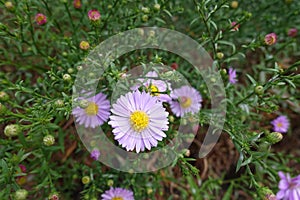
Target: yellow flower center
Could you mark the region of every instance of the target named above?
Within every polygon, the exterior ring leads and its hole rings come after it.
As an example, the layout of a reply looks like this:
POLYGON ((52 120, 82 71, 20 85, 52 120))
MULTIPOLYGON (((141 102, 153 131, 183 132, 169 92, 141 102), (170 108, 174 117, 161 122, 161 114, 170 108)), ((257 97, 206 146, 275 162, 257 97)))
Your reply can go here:
POLYGON ((123 200, 123 198, 121 197, 113 197, 112 200, 123 200))
POLYGON ((98 105, 93 102, 89 102, 89 104, 85 109, 86 114, 89 115, 96 115, 98 113, 98 109, 99 109, 98 105))
POLYGON ((148 126, 149 122, 149 118, 147 114, 145 112, 141 111, 137 111, 133 112, 130 116, 130 122, 132 127, 135 131, 139 132, 143 130, 148 126))
POLYGON ((152 84, 151 85, 151 86, 147 88, 151 91, 151 92, 153 96, 157 96, 160 94, 158 93, 159 91, 158 87, 152 84))
POLYGON ((277 126, 281 128, 283 125, 280 121, 278 124, 277 122, 277 126))
POLYGON ((180 104, 183 108, 187 108, 191 106, 192 102, 191 98, 187 97, 183 96, 185 97, 181 97, 179 100, 180 104))

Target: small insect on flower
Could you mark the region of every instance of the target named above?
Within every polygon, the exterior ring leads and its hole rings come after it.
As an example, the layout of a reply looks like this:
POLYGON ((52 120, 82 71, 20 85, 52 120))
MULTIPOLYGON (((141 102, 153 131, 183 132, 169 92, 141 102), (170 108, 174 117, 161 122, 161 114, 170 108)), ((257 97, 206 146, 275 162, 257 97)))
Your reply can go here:
POLYGON ((277 35, 274 33, 270 33, 266 35, 264 39, 265 43, 265 44, 270 45, 272 45, 276 43, 277 41, 277 35))
POLYGON ((81 41, 79 45, 80 49, 85 50, 89 49, 90 47, 89 43, 86 41, 81 41))
POLYGON ((95 9, 91 10, 88 11, 88 16, 91 21, 96 21, 100 20, 100 18, 101 16, 99 11, 95 9))
POLYGON ((94 128, 101 125, 108 120, 110 113, 110 103, 106 96, 102 93, 100 93, 92 97, 85 99, 89 102, 88 103, 87 107, 83 108, 79 107, 79 106, 73 109, 72 113, 75 117, 77 122, 81 125, 83 125, 87 128, 89 127, 94 128))
POLYGON ((196 113, 200 111, 201 106, 202 98, 200 94, 195 88, 188 86, 183 86, 180 88, 176 89, 172 91, 170 95, 173 100, 173 101, 170 102, 170 106, 172 111, 177 117, 181 117, 185 115, 187 113, 196 113))
POLYGON ((271 123, 273 125, 273 129, 275 132, 284 133, 288 131, 290 125, 289 121, 287 117, 282 115, 283 116, 280 116, 273 120, 271 123))
POLYGON ((238 83, 237 82, 237 77, 236 70, 230 67, 228 73, 229 82, 232 84, 238 83))
POLYGON ((120 145, 128 151, 131 151, 135 149, 137 153, 146 149, 150 150, 152 146, 153 147, 157 147, 158 141, 161 141, 167 135, 162 131, 168 130, 168 114, 162 104, 162 103, 157 101, 157 97, 152 96, 148 93, 137 90, 136 91, 127 93, 126 95, 120 97, 112 107, 111 112, 113 113, 110 117, 109 123, 113 129, 114 139, 118 141, 120 145))
POLYGON ((300 198, 300 175, 296 176, 298 177, 291 178, 289 173, 285 175, 281 170, 278 174, 281 180, 280 181, 278 185, 279 191, 276 196, 278 200, 299 200, 300 198))
POLYGON ((105 193, 101 195, 102 200, 134 200, 134 195, 132 191, 130 190, 125 189, 121 188, 115 188, 111 187, 109 190, 105 191, 105 193))
POLYGON ((38 25, 43 25, 47 23, 47 18, 44 14, 40 13, 38 13, 37 15, 36 13, 35 20, 38 25))
POLYGON ((100 156, 100 151, 98 149, 94 149, 94 151, 93 149, 90 155, 90 157, 94 160, 98 160, 100 156))
POLYGON ((74 0, 73 3, 74 8, 79 9, 80 9, 82 5, 81 0, 74 0))

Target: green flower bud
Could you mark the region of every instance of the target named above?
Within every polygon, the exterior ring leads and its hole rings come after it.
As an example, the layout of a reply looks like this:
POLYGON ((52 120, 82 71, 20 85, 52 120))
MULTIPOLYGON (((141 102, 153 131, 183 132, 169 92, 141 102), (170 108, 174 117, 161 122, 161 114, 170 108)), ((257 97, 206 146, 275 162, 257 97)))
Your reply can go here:
POLYGON ((87 108, 89 104, 89 101, 87 100, 81 100, 79 103, 79 107, 83 109, 87 108))
POLYGON ((148 15, 143 15, 142 17, 142 21, 147 22, 149 18, 148 15))
POLYGON ((149 37, 154 37, 155 35, 155 31, 151 30, 150 32, 149 30, 149 37))
POLYGON ((274 144, 279 142, 283 139, 283 135, 281 133, 277 132, 270 132, 272 133, 267 133, 266 135, 266 139, 269 143, 274 144))
POLYGON ((10 10, 8 11, 13 11, 14 9, 14 4, 13 6, 12 2, 9 1, 5 2, 5 4, 6 9, 10 10))
POLYGON ((0 91, 0 101, 4 102, 9 100, 9 96, 6 92, 2 91, 0 91))
POLYGON ((158 3, 154 4, 153 8, 154 6, 154 10, 159 11, 161 6, 159 5, 161 4, 156 4, 158 3))
POLYGON ((81 180, 84 185, 91 183, 90 182, 90 177, 89 176, 85 176, 81 178, 83 179, 81 180))
POLYGON ((113 187, 114 181, 111 179, 110 179, 107 181, 107 185, 111 187, 112 185, 113 187))
POLYGON ((71 77, 69 74, 64 74, 63 76, 63 80, 66 81, 71 81, 72 78, 71 77))
POLYGON ((141 8, 142 12, 143 12, 147 14, 150 13, 150 9, 147 7, 143 7, 141 8))
POLYGON ((21 129, 20 125, 16 124, 9 124, 11 125, 7 125, 4 130, 4 133, 7 137, 11 137, 16 136, 20 133, 21 133, 21 129))
POLYGON ((7 110, 6 106, 1 103, 0 104, 0 116, 5 115, 7 110))
POLYGON ((71 74, 75 71, 74 70, 73 68, 68 68, 67 72, 71 74))
POLYGON ((234 10, 235 9, 238 7, 238 1, 233 1, 231 2, 231 6, 234 10))
POLYGON ((227 73, 226 69, 222 69, 220 72, 222 76, 223 74, 223 76, 227 75, 227 73))
POLYGON ((50 135, 46 135, 45 137, 44 135, 43 141, 44 145, 48 146, 52 146, 55 142, 55 140, 54 136, 50 135))
POLYGON ((68 55, 68 53, 66 52, 62 52, 62 56, 65 57, 69 56, 68 55))
POLYGON ((55 107, 60 108, 64 106, 64 101, 60 99, 56 100, 54 103, 55 107))
POLYGON ((77 66, 77 70, 80 71, 84 68, 81 66, 77 66))
POLYGON ((224 56, 225 55, 221 52, 219 52, 218 51, 217 56, 218 59, 222 59, 224 56))
POLYGON ((24 189, 20 189, 16 191, 15 194, 15 200, 25 200, 26 199, 28 195, 28 191, 24 189))
POLYGON ((149 195, 153 193, 153 189, 151 188, 147 188, 147 194, 149 195))
POLYGON ((174 122, 175 118, 173 117, 175 116, 169 115, 169 120, 171 123, 174 122))
POLYGON ((261 95, 264 93, 264 89, 263 86, 259 85, 257 86, 256 86, 254 90, 257 95, 261 95))

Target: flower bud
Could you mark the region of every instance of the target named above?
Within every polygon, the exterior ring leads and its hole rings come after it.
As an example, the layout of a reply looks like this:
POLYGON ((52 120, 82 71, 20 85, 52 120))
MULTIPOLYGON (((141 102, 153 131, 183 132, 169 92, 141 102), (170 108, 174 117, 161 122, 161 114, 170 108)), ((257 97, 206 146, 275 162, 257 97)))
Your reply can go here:
POLYGON ((68 55, 68 53, 64 51, 63 53, 62 51, 62 56, 65 57, 69 56, 68 55))
POLYGON ((9 100, 9 96, 6 92, 2 91, 0 91, 0 101, 4 102, 9 100))
POLYGON ((171 123, 174 122, 175 118, 173 117, 175 116, 169 115, 169 120, 171 123))
POLYGON ((55 142, 55 140, 54 136, 50 135, 46 135, 45 137, 44 135, 43 141, 44 145, 48 146, 52 146, 55 142))
POLYGON ((24 189, 20 189, 16 191, 15 194, 15 200, 25 200, 26 199, 28 195, 28 191, 24 189))
POLYGON ((77 70, 80 71, 84 68, 81 66, 77 66, 77 70))
POLYGON ((72 68, 68 68, 67 72, 68 70, 68 73, 72 74, 74 71, 74 69, 72 68))
POLYGON ((48 199, 51 200, 59 200, 59 194, 57 193, 53 193, 49 195, 48 199))
POLYGON ((110 179, 107 181, 107 185, 110 187, 113 186, 114 182, 112 179, 110 179))
POLYGON ((16 124, 9 124, 11 125, 7 125, 4 130, 4 133, 7 137, 11 137, 16 136, 20 133, 21 133, 21 129, 20 125, 16 124))
POLYGON ((89 176, 85 176, 81 178, 83 179, 81 180, 84 185, 91 183, 90 182, 90 177, 89 176))
POLYGON ((263 86, 259 85, 257 86, 256 86, 254 90, 255 94, 260 95, 262 95, 264 93, 264 89, 263 86))
POLYGON ((172 63, 170 67, 174 70, 177 70, 178 68, 178 64, 174 62, 175 63, 172 63))
POLYGON ((148 13, 150 13, 150 9, 147 7, 143 7, 141 8, 142 12, 143 12, 147 14, 148 13))
POLYGON ((90 47, 89 43, 86 41, 81 41, 79 45, 80 49, 84 50, 88 50, 90 47))
POLYGON ((159 6, 161 5, 157 3, 155 4, 154 4, 153 8, 154 6, 154 10, 159 11, 161 6, 159 6))
POLYGON ((64 106, 64 101, 60 99, 56 100, 54 103, 55 107, 60 108, 64 106))
POLYGON ((283 139, 283 135, 281 133, 277 132, 270 132, 272 133, 267 133, 266 135, 266 139, 269 143, 274 144, 279 142, 283 139))
POLYGON ((218 51, 217 56, 218 59, 222 59, 224 56, 225 55, 221 52, 219 52, 218 51))
POLYGON ((7 8, 10 12, 11 11, 14 9, 14 4, 13 6, 12 2, 9 1, 5 2, 5 4, 6 10, 7 8))
POLYGON ((68 74, 64 74, 63 76, 63 80, 66 81, 70 81, 71 80, 71 76, 68 74))
POLYGON ((0 104, 0 116, 5 115, 7 110, 6 106, 1 103, 0 104))
POLYGON ((149 18, 148 15, 143 15, 142 17, 142 21, 147 22, 149 18))
POLYGON ((147 188, 147 194, 149 195, 153 193, 153 189, 151 188, 147 188))
POLYGON ((234 10, 235 9, 238 7, 238 1, 233 1, 231 2, 231 6, 234 10))

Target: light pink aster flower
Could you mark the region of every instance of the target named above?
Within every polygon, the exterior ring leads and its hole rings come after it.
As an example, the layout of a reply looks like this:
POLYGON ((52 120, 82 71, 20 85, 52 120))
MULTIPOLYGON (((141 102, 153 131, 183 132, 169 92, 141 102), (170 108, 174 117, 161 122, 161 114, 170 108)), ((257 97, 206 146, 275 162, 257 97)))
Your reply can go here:
POLYGON ((47 18, 44 14, 40 13, 38 13, 37 15, 36 13, 35 20, 38 25, 43 25, 47 23, 47 18))
POLYGON ((99 20, 101 16, 99 11, 95 9, 91 10, 88 11, 88 16, 91 21, 98 21, 99 20))
POLYGON ((200 111, 201 106, 202 98, 200 94, 195 88, 188 86, 183 86, 180 88, 176 89, 172 91, 170 95, 173 100, 173 101, 170 102, 170 106, 172 111, 177 117, 181 117, 185 115, 187 113, 196 113, 200 111))
POLYGON ((280 181, 278 185, 279 191, 276 196, 278 200, 299 200, 300 198, 300 175, 296 176, 298 177, 292 178, 291 179, 290 174, 286 174, 286 175, 282 172, 280 171, 278 174, 281 180, 280 181))
POLYGON ((280 133, 284 133, 287 132, 290 125, 288 118, 286 116, 282 115, 283 116, 280 116, 273 120, 271 123, 273 126, 273 130, 280 133))
POLYGON ((230 67, 228 73, 229 81, 231 84, 235 84, 237 81, 237 77, 236 70, 230 67))
POLYGON ((73 109, 72 113, 75 117, 77 122, 81 125, 83 125, 87 128, 89 127, 94 128, 101 125, 108 120, 110 113, 110 103, 109 101, 103 93, 100 93, 96 95, 87 99, 88 103, 86 108, 77 107, 73 109))
POLYGON ((115 188, 111 187, 109 190, 105 191, 105 193, 101 195, 102 200, 134 200, 134 195, 132 191, 130 190, 125 189, 121 188, 115 188))
POLYGON ((162 131, 168 130, 168 113, 163 106, 161 102, 158 102, 156 97, 152 96, 148 93, 137 90, 136 91, 127 93, 126 95, 120 97, 112 106, 110 120, 108 123, 112 126, 113 129, 114 139, 118 141, 120 145, 128 151, 131 151, 135 149, 137 153, 146 149, 150 150, 152 146, 153 147, 157 147, 158 141, 161 141, 167 135, 162 131))
POLYGON ((277 35, 274 33, 270 33, 266 35, 264 40, 267 45, 272 45, 276 43, 277 41, 277 35))

